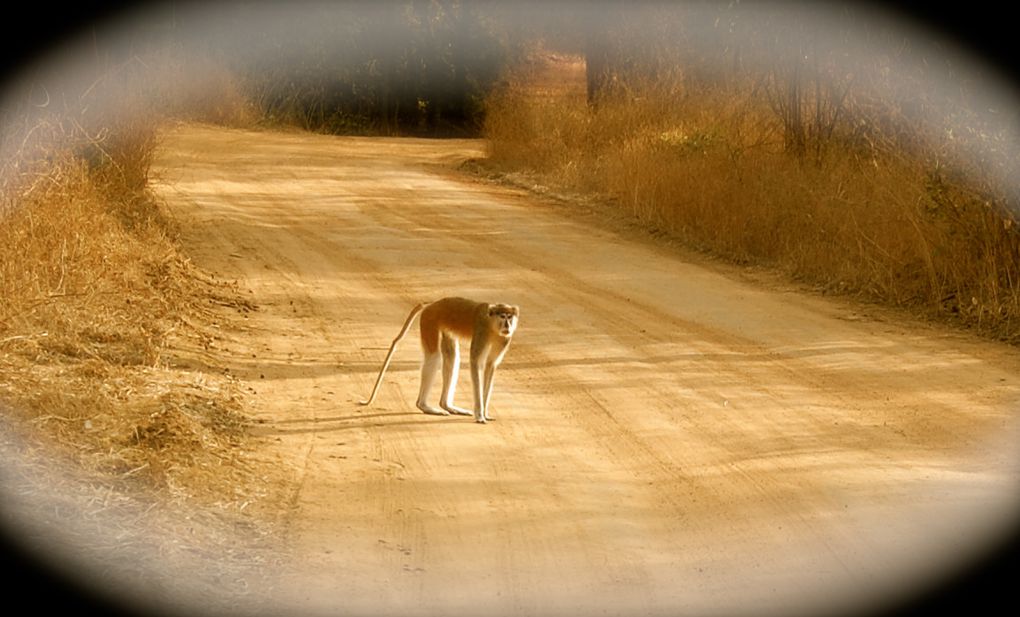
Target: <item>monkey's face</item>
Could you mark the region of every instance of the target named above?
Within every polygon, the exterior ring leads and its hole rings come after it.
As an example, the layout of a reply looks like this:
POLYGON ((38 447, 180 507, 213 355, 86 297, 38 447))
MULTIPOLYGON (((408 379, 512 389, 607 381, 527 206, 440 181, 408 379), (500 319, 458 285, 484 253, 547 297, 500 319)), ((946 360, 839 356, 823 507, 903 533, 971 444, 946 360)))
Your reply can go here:
POLYGON ((518 323, 519 309, 517 306, 502 304, 496 304, 489 307, 489 318, 494 330, 498 332, 501 336, 509 338, 514 334, 518 323))

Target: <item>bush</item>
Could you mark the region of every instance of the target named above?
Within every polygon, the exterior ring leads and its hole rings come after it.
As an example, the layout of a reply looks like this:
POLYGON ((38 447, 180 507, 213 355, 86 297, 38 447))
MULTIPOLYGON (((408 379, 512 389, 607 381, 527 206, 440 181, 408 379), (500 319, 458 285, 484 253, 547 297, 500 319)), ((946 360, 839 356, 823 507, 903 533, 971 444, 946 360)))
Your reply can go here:
POLYGON ((591 107, 584 98, 583 59, 550 58, 539 71, 534 66, 513 75, 488 100, 486 127, 491 161, 507 170, 527 170, 554 184, 606 195, 639 219, 692 245, 739 263, 767 264, 821 288, 954 319, 993 335, 1020 343, 1020 230, 1007 208, 1006 190, 964 165, 965 157, 950 158, 943 144, 936 144, 913 132, 910 137, 855 132, 852 115, 821 137, 816 132, 811 150, 789 147, 788 122, 752 80, 728 79, 712 83, 662 79, 635 83, 591 107), (575 84, 551 90, 543 85, 554 82, 575 84))

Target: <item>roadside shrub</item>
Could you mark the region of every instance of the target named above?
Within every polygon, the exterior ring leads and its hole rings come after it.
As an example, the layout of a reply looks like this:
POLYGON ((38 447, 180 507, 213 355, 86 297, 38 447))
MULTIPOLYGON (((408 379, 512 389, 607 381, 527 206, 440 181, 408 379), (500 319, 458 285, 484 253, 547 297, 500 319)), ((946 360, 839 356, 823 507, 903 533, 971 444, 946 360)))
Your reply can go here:
MULTIPOLYGON (((880 134, 881 124, 870 124, 867 134, 857 129, 852 113, 821 136, 814 131, 810 149, 802 142, 790 147, 789 118, 780 115, 766 93, 749 80, 685 81, 681 79, 633 80, 594 107, 584 99, 583 59, 551 56, 510 76, 488 100, 486 127, 490 161, 505 170, 530 172, 549 183, 606 196, 646 224, 734 262, 769 265, 820 288, 946 318, 1014 342, 1020 341, 1020 232, 1010 211, 1006 188, 978 172, 961 151, 901 124, 880 134), (549 90, 547 83, 574 83, 549 90)), ((880 101, 870 98, 868 112, 874 114, 880 101)))

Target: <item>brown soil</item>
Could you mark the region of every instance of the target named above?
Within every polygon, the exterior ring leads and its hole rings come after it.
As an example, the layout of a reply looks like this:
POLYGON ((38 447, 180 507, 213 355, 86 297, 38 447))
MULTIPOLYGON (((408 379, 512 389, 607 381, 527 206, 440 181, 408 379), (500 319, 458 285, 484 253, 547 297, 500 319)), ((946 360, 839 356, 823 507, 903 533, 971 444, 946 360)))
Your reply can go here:
MULTIPOLYGON (((462 161, 482 155, 482 141, 351 138, 233 130, 187 125, 168 133, 155 161, 156 188, 181 228, 186 250, 200 267, 249 289, 259 310, 249 314, 249 331, 234 334, 214 360, 255 389, 253 413, 268 444, 263 459, 281 467, 287 554, 272 600, 293 613, 413 614, 789 614, 874 606, 914 590, 993 543, 1017 511, 1017 404, 1020 399, 1020 354, 1015 349, 922 325, 894 321, 880 312, 809 294, 656 244, 638 233, 614 231, 590 210, 474 179, 456 170, 462 161), (521 305, 521 326, 495 382, 492 424, 427 416, 414 409, 420 353, 413 335, 404 340, 373 408, 355 404, 368 394, 387 348, 413 304, 450 294, 521 305)), ((470 404, 466 374, 457 401, 470 404)))

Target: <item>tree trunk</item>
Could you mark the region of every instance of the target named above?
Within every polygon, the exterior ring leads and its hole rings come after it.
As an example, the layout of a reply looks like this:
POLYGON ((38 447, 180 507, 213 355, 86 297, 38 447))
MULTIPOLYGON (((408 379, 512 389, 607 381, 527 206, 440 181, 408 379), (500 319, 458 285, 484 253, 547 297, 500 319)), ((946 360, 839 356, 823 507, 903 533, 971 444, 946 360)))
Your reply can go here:
POLYGON ((599 10, 590 15, 588 20, 588 30, 584 47, 586 66, 587 100, 589 106, 596 107, 607 91, 611 81, 611 49, 609 33, 610 23, 610 18, 607 11, 599 10))

